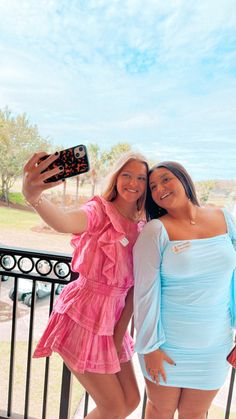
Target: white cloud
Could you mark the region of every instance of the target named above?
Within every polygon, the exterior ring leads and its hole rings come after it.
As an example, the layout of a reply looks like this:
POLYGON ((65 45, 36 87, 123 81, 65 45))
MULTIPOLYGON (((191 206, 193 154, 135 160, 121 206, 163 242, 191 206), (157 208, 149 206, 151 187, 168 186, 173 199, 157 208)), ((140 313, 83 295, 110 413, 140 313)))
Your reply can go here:
POLYGON ((15 112, 27 112, 33 122, 37 123, 42 134, 54 138, 55 142, 71 142, 75 138, 82 137, 87 141, 93 140, 104 145, 124 140, 150 151, 155 149, 157 141, 164 142, 169 141, 169 151, 163 151, 164 156, 171 151, 179 156, 193 154, 196 141, 204 143, 207 151, 212 140, 222 144, 222 138, 231 145, 236 133, 235 111, 236 107, 236 94, 235 71, 236 54, 234 46, 236 41, 236 12, 234 0, 205 1, 181 0, 175 1, 147 0, 144 5, 143 0, 72 0, 68 2, 64 0, 2 0, 0 4, 0 35, 1 39, 0 54, 0 82, 1 88, 0 107, 8 106, 15 112))

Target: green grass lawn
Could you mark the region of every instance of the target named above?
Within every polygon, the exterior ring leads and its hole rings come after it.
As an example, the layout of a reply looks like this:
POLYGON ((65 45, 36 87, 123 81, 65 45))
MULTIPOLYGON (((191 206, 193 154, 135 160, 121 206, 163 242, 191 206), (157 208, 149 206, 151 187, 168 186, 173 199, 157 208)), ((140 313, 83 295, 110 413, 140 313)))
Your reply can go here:
POLYGON ((9 228, 10 229, 29 230, 33 227, 39 224, 41 221, 40 217, 34 212, 20 210, 4 207, 0 207, 0 226, 1 226, 5 229, 9 228))
MULTIPOLYGON (((22 415, 24 411, 24 407, 26 372, 27 348, 27 342, 18 341, 16 347, 16 356, 13 401, 13 410, 14 414, 22 415)), ((37 419, 42 417, 42 407, 43 393, 44 373, 45 359, 42 358, 38 359, 32 359, 31 387, 30 390, 30 401, 29 416, 37 419)), ((62 361, 58 354, 53 354, 50 363, 50 369, 48 393, 48 400, 47 419, 54 419, 58 418, 59 407, 60 403, 61 380, 62 372, 62 361)), ((8 375, 9 367, 10 342, 0 342, 0 369, 1 373, 0 388, 1 399, 0 404, 0 410, 6 410, 7 400, 8 375)), ((71 413, 70 417, 72 418, 77 408, 83 394, 83 389, 76 379, 73 379, 71 402, 71 413)))
POLYGON ((9 199, 11 203, 25 205, 26 203, 25 199, 22 193, 18 192, 10 192, 9 197, 9 199))

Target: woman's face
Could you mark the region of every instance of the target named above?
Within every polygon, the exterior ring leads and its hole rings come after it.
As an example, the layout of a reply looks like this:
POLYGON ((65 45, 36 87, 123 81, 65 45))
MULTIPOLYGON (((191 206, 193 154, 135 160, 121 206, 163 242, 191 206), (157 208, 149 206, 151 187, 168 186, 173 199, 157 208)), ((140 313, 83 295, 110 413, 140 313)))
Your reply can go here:
POLYGON ((167 210, 173 208, 181 206, 188 199, 186 195, 185 190, 182 184, 178 178, 169 170, 161 167, 154 170, 151 174, 149 178, 149 184, 151 192, 152 197, 155 203, 159 206, 167 210))
POLYGON ((131 203, 136 201, 145 193, 147 184, 147 169, 145 164, 135 160, 133 160, 124 165, 124 166, 119 174, 117 178, 117 191, 120 196, 126 201, 131 203))

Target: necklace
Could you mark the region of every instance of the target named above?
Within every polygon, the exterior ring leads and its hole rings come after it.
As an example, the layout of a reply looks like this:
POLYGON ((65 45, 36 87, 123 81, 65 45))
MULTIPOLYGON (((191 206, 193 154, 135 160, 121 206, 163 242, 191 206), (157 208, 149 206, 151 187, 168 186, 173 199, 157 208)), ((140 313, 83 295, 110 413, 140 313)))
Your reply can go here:
POLYGON ((113 204, 119 213, 125 218, 130 220, 131 221, 135 222, 139 221, 139 215, 136 211, 136 214, 132 215, 130 215, 126 213, 120 208, 118 204, 113 203, 113 204))
POLYGON ((196 220, 197 212, 197 208, 195 205, 194 209, 195 207, 195 214, 191 214, 190 216, 190 220, 189 221, 191 225, 196 225, 196 220))

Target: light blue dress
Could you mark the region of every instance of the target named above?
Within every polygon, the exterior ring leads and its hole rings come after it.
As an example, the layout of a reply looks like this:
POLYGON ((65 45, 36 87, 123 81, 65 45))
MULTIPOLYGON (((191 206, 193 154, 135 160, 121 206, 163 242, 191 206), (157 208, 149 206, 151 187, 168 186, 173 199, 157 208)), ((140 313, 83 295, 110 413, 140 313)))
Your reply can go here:
POLYGON ((226 357, 232 347, 233 341, 233 330, 236 326, 236 227, 231 216, 227 211, 223 210, 227 226, 227 234, 218 235, 214 237, 184 241, 171 241, 162 222, 157 219, 148 222, 139 236, 134 248, 134 269, 135 279, 134 302, 134 314, 136 333, 136 343, 135 348, 139 355, 140 364, 145 377, 152 381, 145 367, 143 355, 151 352, 159 348, 165 351, 175 362, 176 366, 164 362, 167 379, 166 384, 160 376, 160 385, 207 390, 217 389, 222 386, 227 376, 228 368, 226 357))

